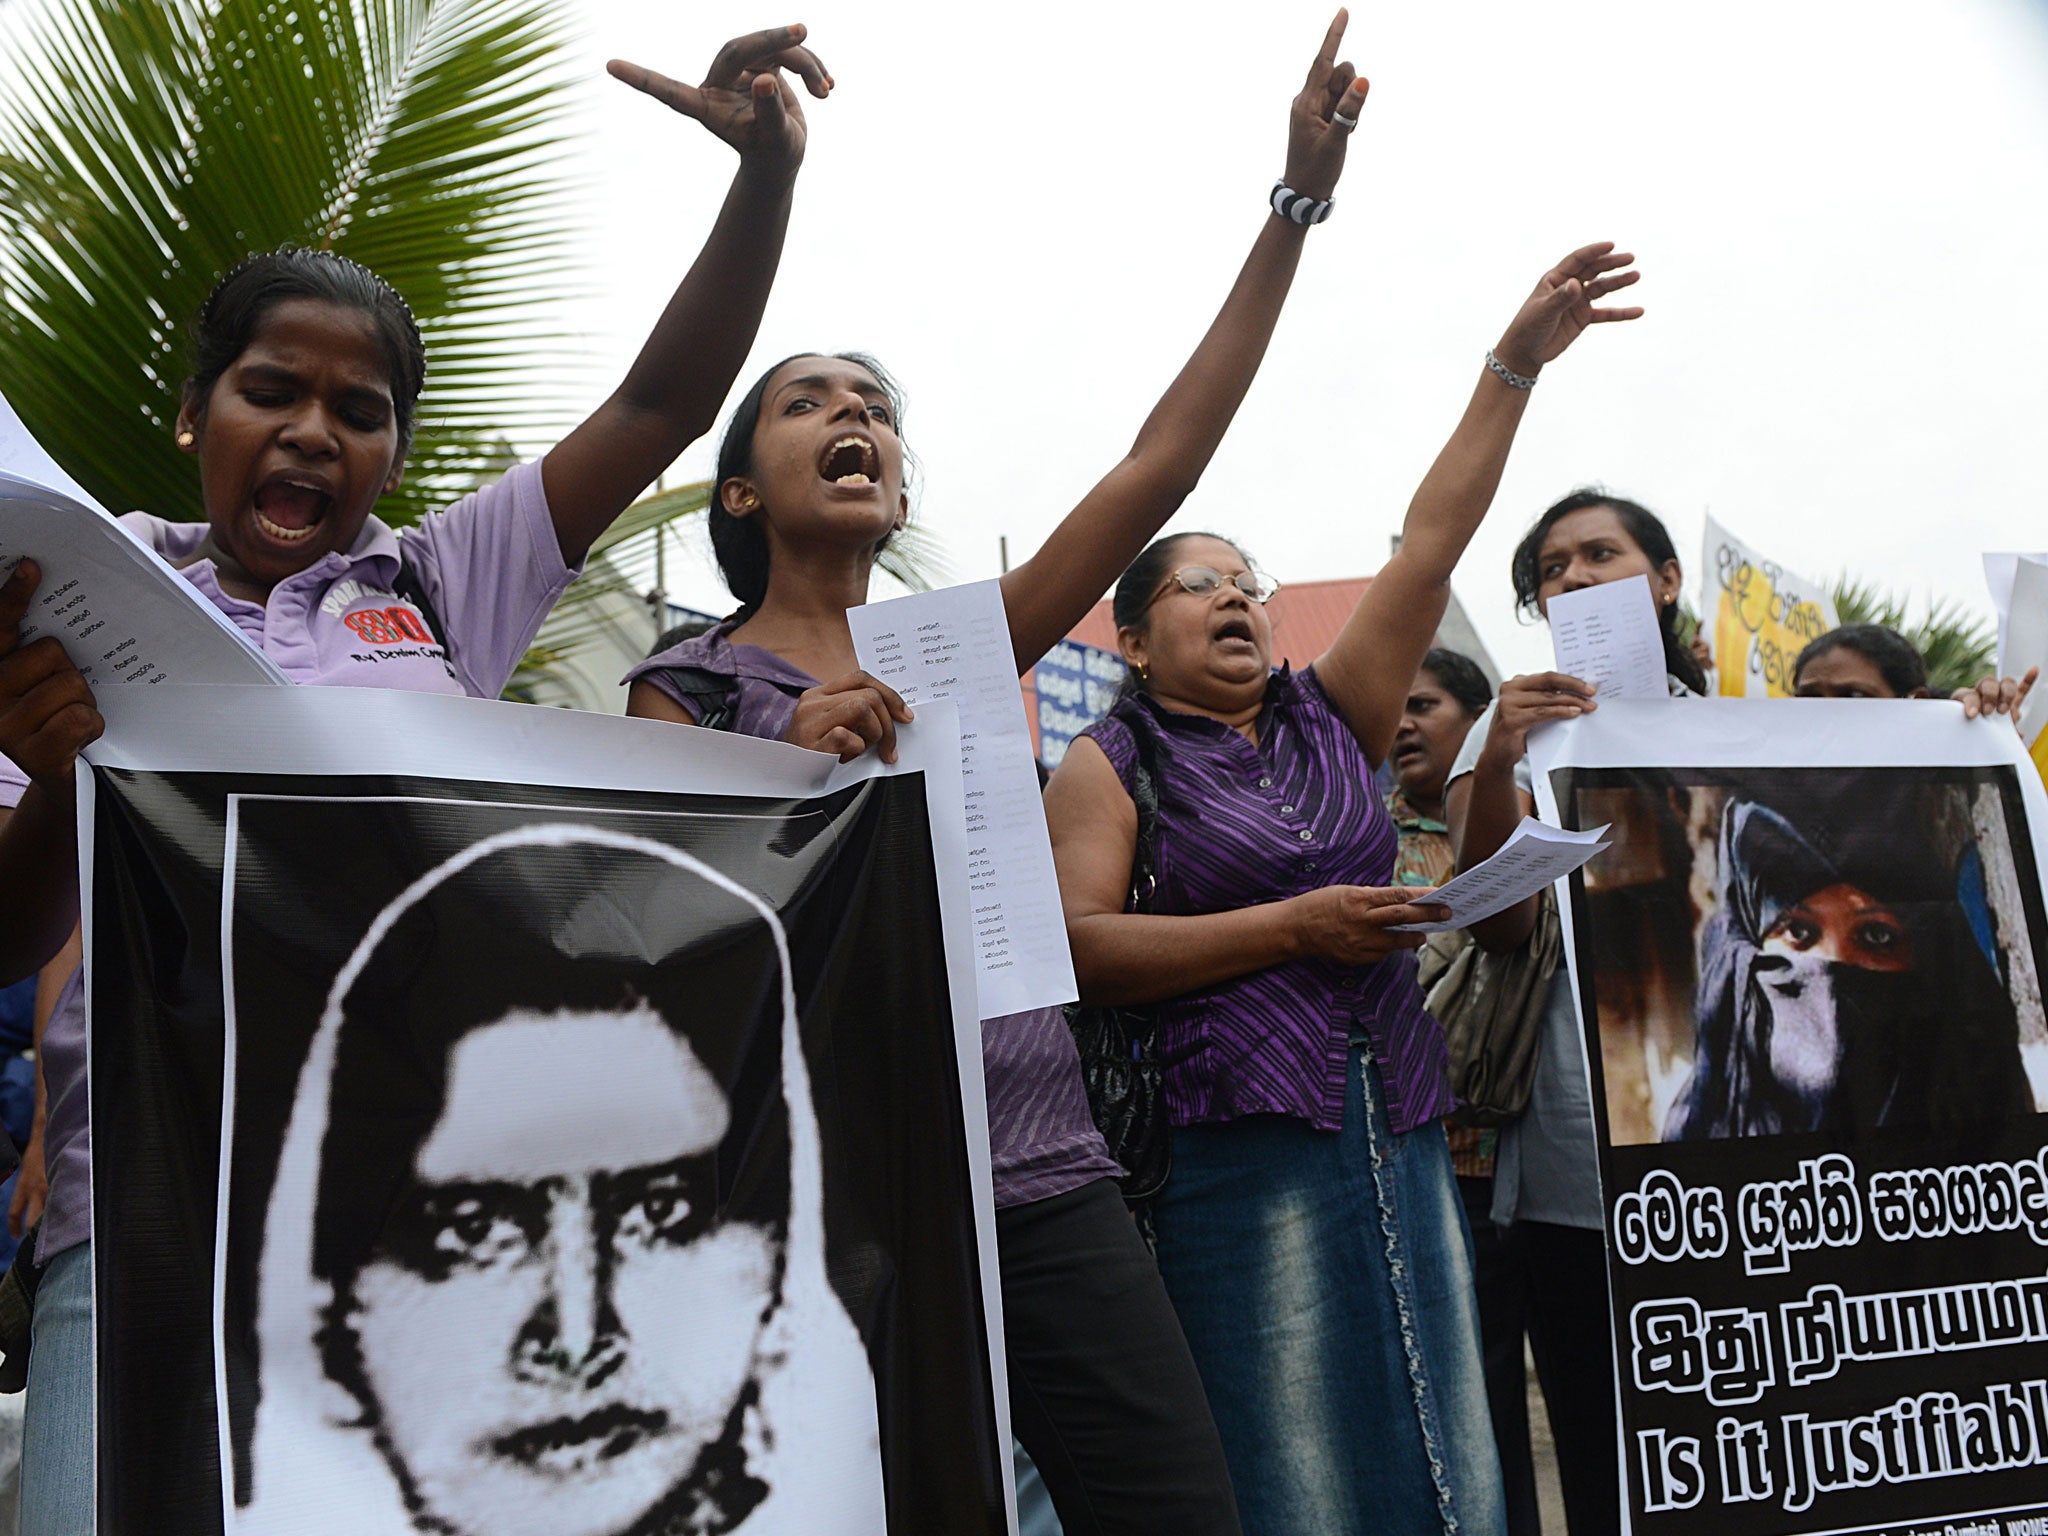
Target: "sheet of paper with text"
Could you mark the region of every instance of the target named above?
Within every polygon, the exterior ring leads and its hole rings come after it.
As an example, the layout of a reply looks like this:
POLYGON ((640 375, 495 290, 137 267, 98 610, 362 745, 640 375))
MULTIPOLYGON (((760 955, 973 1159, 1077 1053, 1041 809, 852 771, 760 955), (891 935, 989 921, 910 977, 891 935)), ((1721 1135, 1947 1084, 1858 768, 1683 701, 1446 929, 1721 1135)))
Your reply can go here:
POLYGON ((948 700, 958 707, 981 1018, 1067 1003, 1078 996, 1029 733, 999 581, 988 580, 857 607, 847 613, 858 659, 865 670, 898 691, 913 709, 928 701, 948 700))
POLYGON ((126 531, 42 450, 4 399, 0 397, 0 575, 10 572, 22 556, 34 557, 42 578, 21 630, 22 645, 48 634, 56 637, 92 688, 118 683, 285 684, 282 673, 162 558, 126 531))
POLYGON ((1556 670, 1596 685, 1599 701, 1617 698, 1665 699, 1668 695, 1663 640, 1647 578, 1641 575, 1558 595, 1550 599, 1545 610, 1553 640, 1556 670))

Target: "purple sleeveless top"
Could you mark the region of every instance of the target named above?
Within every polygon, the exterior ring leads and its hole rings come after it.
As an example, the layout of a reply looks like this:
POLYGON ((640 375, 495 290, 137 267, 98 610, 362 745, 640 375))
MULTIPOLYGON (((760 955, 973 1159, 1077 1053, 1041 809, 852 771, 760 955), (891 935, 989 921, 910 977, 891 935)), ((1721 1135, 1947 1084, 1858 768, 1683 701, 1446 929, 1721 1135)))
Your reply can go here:
MULTIPOLYGON (((996 1208, 1006 1209, 1067 1192, 1097 1179, 1121 1175, 1091 1118, 1081 1078, 1077 1050, 1060 1008, 1047 1008, 982 1021, 983 1056, 996 1208)), ((667 667, 692 667, 734 679, 734 731, 781 740, 788 730, 799 696, 819 682, 765 648, 726 641, 735 621, 730 620, 638 664, 627 675, 627 682, 643 678, 697 718, 699 706, 662 675, 667 667)))
MULTIPOLYGON (((1128 791, 1136 761, 1135 730, 1152 738, 1159 799, 1155 913, 1199 915, 1283 900, 1327 885, 1391 886, 1398 834, 1374 784, 1374 768, 1309 667, 1297 676, 1282 668, 1271 680, 1255 743, 1216 719, 1166 710, 1141 694, 1084 732, 1104 751, 1128 791)), ((1158 1012, 1165 1095, 1173 1123, 1185 1125, 1267 1112, 1298 1117, 1325 1131, 1342 1128, 1349 1041, 1369 1040, 1393 1130, 1399 1134, 1442 1117, 1454 1107, 1442 1029, 1425 1011, 1411 950, 1374 964, 1354 967, 1312 958, 1288 962, 1170 1000, 1158 1012)))

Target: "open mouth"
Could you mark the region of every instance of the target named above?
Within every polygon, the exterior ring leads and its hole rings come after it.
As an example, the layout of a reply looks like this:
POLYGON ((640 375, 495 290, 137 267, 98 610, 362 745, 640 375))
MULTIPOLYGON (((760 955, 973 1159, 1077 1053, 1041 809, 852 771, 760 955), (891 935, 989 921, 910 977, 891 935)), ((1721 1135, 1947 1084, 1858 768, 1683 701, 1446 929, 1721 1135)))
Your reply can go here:
POLYGON ((283 474, 269 477, 257 487, 253 500, 256 521, 264 533, 283 542, 297 542, 309 536, 331 511, 334 501, 332 494, 316 480, 306 476, 283 474))
POLYGON ((826 451, 820 463, 820 477, 833 484, 864 487, 879 480, 880 452, 872 441, 860 434, 846 434, 833 442, 826 451))
POLYGON ((1254 646, 1254 637, 1248 620, 1239 617, 1226 620, 1217 630, 1213 638, 1218 642, 1235 641, 1248 646, 1254 646))
POLYGON ((547 1420, 491 1440, 488 1448, 495 1455, 548 1475, 573 1475, 620 1456, 669 1429, 668 1415, 616 1404, 583 1416, 547 1420))

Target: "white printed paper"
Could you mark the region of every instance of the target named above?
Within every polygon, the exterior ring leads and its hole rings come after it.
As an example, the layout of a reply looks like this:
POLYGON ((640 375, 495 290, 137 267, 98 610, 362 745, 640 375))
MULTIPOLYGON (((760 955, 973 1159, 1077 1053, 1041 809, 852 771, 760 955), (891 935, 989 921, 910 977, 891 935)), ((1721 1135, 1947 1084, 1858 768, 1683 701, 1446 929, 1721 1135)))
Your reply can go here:
POLYGON ((1433 933, 1466 928, 1529 898, 1585 864, 1611 844, 1604 840, 1607 826, 1584 832, 1571 832, 1525 817, 1497 853, 1418 901, 1448 906, 1453 914, 1448 921, 1402 925, 1394 931, 1433 933))
POLYGON ((951 700, 959 709, 962 773, 982 1019, 1072 1002, 1078 995, 1006 613, 997 580, 987 580, 858 607, 847 612, 857 655, 863 669, 895 689, 915 709, 930 701, 951 700))
POLYGON ((1598 700, 1669 697, 1662 633, 1647 577, 1641 575, 1551 597, 1545 613, 1552 634, 1556 670, 1596 685, 1598 700))
POLYGON ((101 511, 93 498, 55 462, 34 438, 4 395, 0 395, 0 472, 58 491, 79 503, 101 511))

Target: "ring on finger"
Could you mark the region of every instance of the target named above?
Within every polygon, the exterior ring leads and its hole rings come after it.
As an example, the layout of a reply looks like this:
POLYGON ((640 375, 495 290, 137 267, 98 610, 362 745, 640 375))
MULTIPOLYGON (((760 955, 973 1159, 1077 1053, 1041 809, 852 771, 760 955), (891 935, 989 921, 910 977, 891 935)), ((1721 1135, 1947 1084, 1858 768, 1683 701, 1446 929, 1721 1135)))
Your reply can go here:
POLYGON ((1348 116, 1340 111, 1334 111, 1331 118, 1332 123, 1343 131, 1349 132, 1357 128, 1358 120, 1355 116, 1348 116))

